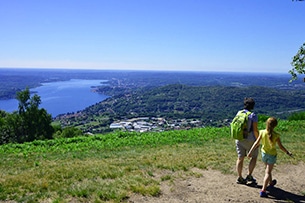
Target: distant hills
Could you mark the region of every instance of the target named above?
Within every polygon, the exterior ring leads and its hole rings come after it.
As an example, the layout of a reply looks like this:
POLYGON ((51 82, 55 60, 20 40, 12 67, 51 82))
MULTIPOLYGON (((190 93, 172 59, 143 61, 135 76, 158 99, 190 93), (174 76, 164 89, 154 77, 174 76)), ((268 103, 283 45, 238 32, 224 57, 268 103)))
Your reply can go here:
MULTIPOLYGON (((204 125, 217 126, 228 125, 228 120, 232 119, 238 110, 243 108, 243 99, 246 97, 252 97, 256 100, 255 113, 262 114, 285 119, 291 112, 305 110, 305 90, 285 90, 273 88, 256 86, 241 87, 223 86, 193 86, 178 84, 173 84, 152 88, 144 88, 122 93, 123 89, 117 90, 119 93, 97 104, 91 106, 82 111, 72 114, 57 117, 56 120, 60 121, 67 124, 76 126, 86 130, 86 125, 93 129, 105 130, 109 126, 111 122, 127 118, 146 117, 161 117, 172 120, 177 119, 199 119, 204 125)), ((102 87, 98 90, 100 91, 113 94, 116 88, 102 87)))
POLYGON ((293 112, 298 111, 303 111, 305 107, 304 97, 305 93, 305 83, 301 80, 295 81, 289 84, 290 74, 230 73, 206 72, 177 72, 155 71, 132 71, 68 70, 22 69, 0 69, 0 99, 7 99, 16 97, 16 92, 28 87, 32 88, 40 85, 44 82, 63 81, 73 79, 98 79, 107 81, 102 85, 94 88, 95 92, 110 96, 109 98, 94 105, 88 107, 81 111, 68 113, 64 115, 57 116, 54 121, 64 126, 73 126, 78 127, 85 131, 107 132, 111 123, 122 119, 138 117, 162 117, 173 120, 178 119, 193 119, 200 120, 205 125, 219 126, 224 125, 234 116, 237 111, 243 107, 243 101, 244 97, 253 97, 256 102, 255 111, 257 114, 272 115, 284 119, 293 112))
POLYGON ((94 70, 63 70, 42 69, 0 68, 0 99, 10 99, 15 98, 17 91, 23 90, 27 87, 32 88, 39 86, 43 83, 47 82, 64 81, 72 79, 95 79, 108 80, 107 84, 112 88, 128 90, 129 89, 134 90, 139 88, 156 87, 172 84, 181 84, 193 86, 234 86, 238 87, 249 86, 256 86, 271 87, 285 89, 305 89, 305 84, 300 80, 289 84, 290 74, 277 74, 241 73, 204 72, 188 72, 150 71, 128 71, 94 70))

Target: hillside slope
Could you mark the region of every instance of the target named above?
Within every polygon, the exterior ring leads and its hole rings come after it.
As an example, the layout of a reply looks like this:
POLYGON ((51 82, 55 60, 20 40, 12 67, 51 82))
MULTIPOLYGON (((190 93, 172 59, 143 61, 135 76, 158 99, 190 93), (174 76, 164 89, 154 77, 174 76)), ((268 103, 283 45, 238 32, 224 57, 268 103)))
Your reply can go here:
POLYGON ((292 112, 305 109, 304 97, 305 99, 305 92, 301 90, 283 90, 271 88, 254 86, 250 87, 209 86, 190 86, 177 84, 159 87, 139 89, 129 92, 116 95, 74 114, 64 115, 59 116, 54 120, 59 121, 63 124, 78 126, 90 123, 90 129, 96 123, 97 127, 106 127, 113 121, 127 118, 144 117, 163 117, 167 119, 180 119, 184 118, 189 119, 200 119, 206 125, 219 125, 223 120, 232 118, 239 109, 243 108, 243 99, 246 97, 252 97, 256 100, 255 112, 258 114, 272 115, 280 118, 286 118, 292 112))

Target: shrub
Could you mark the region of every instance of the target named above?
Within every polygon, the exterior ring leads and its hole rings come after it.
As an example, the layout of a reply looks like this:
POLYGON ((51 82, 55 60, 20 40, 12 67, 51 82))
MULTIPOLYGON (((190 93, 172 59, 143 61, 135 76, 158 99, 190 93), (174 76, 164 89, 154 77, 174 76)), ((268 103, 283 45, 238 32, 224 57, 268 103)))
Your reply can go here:
POLYGON ((296 120, 305 120, 305 112, 298 112, 294 113, 290 116, 288 118, 289 121, 296 120))
POLYGON ((73 137, 82 136, 83 134, 81 130, 77 128, 73 127, 67 127, 63 129, 61 134, 56 136, 58 137, 56 138, 71 138, 73 137))

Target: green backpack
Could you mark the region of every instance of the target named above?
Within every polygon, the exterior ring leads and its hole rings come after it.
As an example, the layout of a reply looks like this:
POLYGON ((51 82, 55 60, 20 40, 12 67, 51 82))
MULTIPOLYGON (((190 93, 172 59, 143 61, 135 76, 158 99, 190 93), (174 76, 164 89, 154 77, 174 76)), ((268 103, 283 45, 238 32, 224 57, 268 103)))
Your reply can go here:
POLYGON ((240 110, 236 115, 230 125, 231 131, 231 137, 237 140, 242 140, 246 138, 247 138, 248 134, 249 134, 248 129, 248 116, 252 113, 248 111, 246 113, 245 110, 240 110))

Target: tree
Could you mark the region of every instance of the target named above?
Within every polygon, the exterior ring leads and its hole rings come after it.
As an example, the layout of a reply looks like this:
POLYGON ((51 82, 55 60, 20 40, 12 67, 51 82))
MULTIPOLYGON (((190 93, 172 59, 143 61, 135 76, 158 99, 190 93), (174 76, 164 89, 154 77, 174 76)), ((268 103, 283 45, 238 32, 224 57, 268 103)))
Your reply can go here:
POLYGON ((0 110, 0 144, 7 143, 9 142, 9 137, 7 121, 7 113, 4 111, 0 110))
POLYGON ((51 115, 47 113, 46 109, 39 109, 39 104, 40 106, 41 101, 40 97, 36 94, 31 97, 30 92, 27 87, 24 91, 18 92, 16 97, 19 102, 18 113, 17 117, 15 116, 12 123, 13 123, 14 134, 11 136, 16 136, 16 142, 22 143, 23 142, 32 141, 36 139, 51 139, 54 130, 51 125, 52 119, 51 115))
POLYGON ((288 72, 291 74, 292 78, 290 81, 291 82, 297 79, 297 74, 305 74, 305 43, 303 43, 303 44, 299 49, 296 55, 294 56, 292 61, 291 64, 294 67, 288 72))
POLYGON ((18 106, 19 114, 21 114, 25 112, 29 105, 30 93, 29 89, 27 87, 26 90, 19 92, 17 92, 17 95, 16 99, 17 99, 19 103, 18 106))

